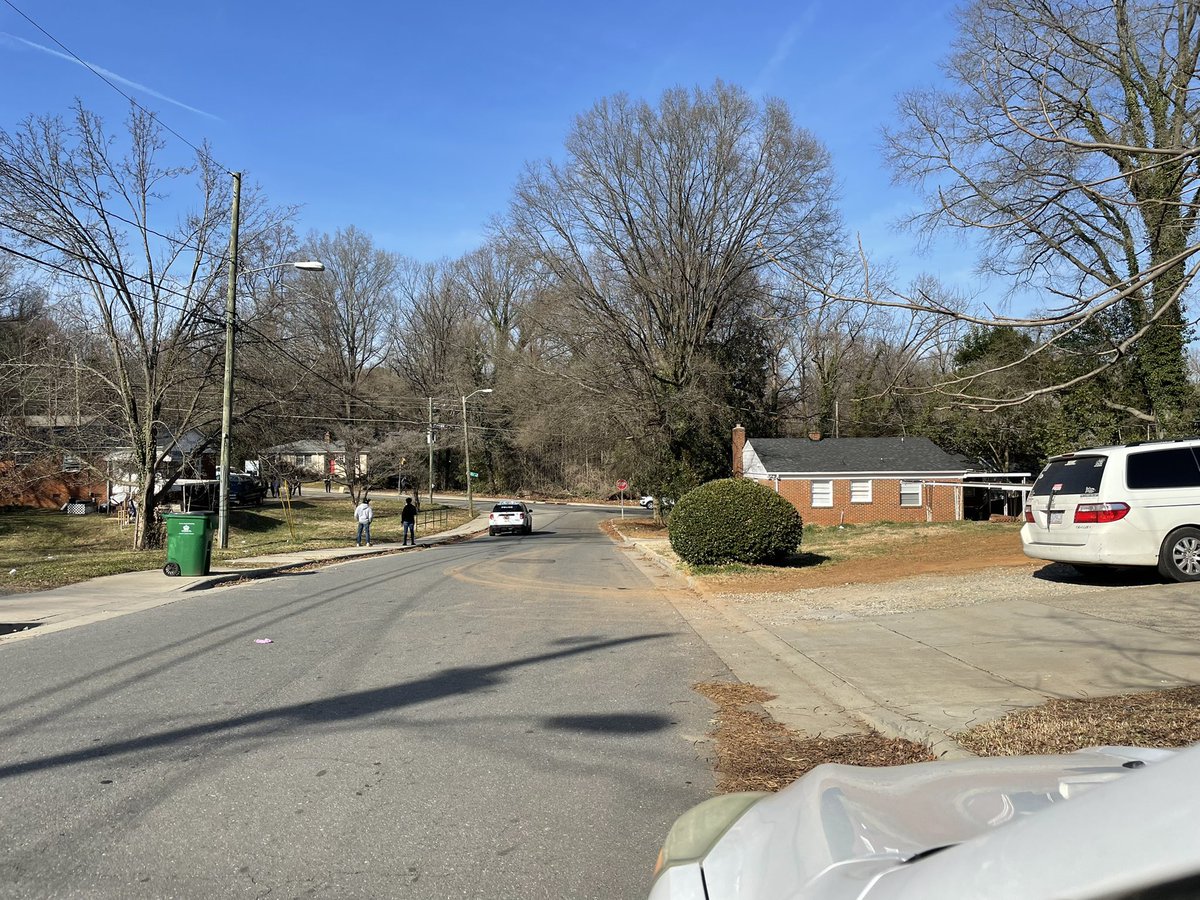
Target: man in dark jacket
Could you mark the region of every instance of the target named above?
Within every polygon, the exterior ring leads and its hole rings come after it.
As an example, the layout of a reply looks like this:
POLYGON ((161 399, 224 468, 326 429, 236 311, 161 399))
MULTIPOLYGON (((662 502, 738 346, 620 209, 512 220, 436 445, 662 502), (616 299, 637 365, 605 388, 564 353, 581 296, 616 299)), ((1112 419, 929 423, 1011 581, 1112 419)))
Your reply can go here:
POLYGON ((415 545, 415 520, 416 508, 413 504, 412 498, 408 497, 401 514, 402 526, 403 526, 402 545, 410 544, 415 545))

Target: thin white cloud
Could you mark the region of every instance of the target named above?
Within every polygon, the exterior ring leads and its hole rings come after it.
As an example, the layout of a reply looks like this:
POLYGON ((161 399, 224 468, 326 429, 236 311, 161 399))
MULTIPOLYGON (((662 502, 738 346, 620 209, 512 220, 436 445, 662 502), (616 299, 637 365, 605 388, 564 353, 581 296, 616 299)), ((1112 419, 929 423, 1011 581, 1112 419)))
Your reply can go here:
POLYGON ((772 55, 756 77, 752 91, 753 94, 760 94, 769 91, 777 73, 786 63, 802 33, 814 21, 816 14, 816 4, 809 4, 804 10, 800 18, 789 26, 776 43, 772 55))
POLYGON ((0 38, 11 46, 15 42, 79 66, 91 69, 112 81, 188 111, 215 120, 220 120, 218 116, 194 107, 163 94, 149 87, 126 78, 92 63, 85 63, 65 53, 5 32, 0 32, 0 38))

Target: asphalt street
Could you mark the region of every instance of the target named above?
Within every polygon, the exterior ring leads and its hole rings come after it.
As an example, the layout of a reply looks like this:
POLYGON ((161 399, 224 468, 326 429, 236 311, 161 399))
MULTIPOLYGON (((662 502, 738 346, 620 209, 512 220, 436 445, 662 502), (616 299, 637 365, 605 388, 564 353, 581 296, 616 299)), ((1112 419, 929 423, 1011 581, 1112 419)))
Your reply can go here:
POLYGON ((712 708, 690 688, 697 681, 729 676, 728 670, 621 550, 596 529, 603 512, 539 506, 532 536, 483 538, 209 590, 186 600, 0 646, 0 805, 0 897, 205 897, 620 898, 645 896, 659 843, 676 815, 710 795, 713 785, 704 736, 712 708))

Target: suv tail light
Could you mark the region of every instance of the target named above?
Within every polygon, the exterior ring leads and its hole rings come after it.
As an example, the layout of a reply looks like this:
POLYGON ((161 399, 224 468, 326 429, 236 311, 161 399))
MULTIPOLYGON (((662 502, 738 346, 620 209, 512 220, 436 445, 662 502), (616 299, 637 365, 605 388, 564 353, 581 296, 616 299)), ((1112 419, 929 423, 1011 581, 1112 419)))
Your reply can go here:
POLYGON ((1033 513, 1031 504, 1026 504, 1024 508, 1024 518, 1026 523, 1034 523, 1035 519, 1033 513))
POLYGON ((495 513, 489 513, 489 523, 493 523, 495 520, 495 513))
POLYGON ((1130 509, 1128 504, 1121 502, 1111 503, 1081 504, 1076 507, 1074 518, 1075 524, 1100 524, 1118 521, 1126 516, 1130 509))

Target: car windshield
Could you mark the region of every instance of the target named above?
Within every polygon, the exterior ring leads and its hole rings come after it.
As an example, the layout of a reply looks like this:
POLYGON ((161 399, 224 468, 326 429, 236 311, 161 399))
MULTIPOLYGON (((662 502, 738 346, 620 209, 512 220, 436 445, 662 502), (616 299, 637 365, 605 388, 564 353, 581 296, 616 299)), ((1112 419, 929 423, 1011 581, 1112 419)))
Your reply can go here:
POLYGON ((493 512, 523 512, 524 510, 521 505, 512 503, 501 503, 495 505, 493 508, 493 512))

